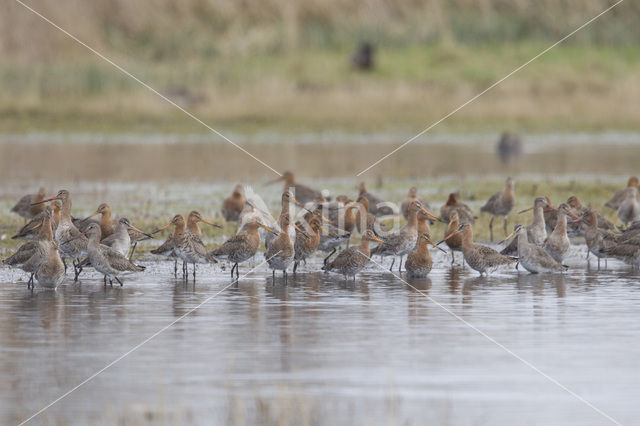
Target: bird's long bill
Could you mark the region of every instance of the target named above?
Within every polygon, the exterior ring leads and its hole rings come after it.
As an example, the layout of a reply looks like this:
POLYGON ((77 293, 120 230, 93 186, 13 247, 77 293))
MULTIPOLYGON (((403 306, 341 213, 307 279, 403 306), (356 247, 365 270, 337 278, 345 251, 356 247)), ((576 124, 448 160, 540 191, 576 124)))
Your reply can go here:
POLYGON ((166 225, 153 231, 152 230, 152 234, 155 234, 160 232, 168 228, 173 224, 171 223, 170 223, 166 225))
POLYGON ((56 196, 42 200, 38 202, 33 203, 29 204, 32 206, 41 204, 53 201, 57 199, 57 196, 56 196))
POLYGON ((213 223, 204 219, 201 219, 202 222, 209 225, 222 229, 224 227, 218 224, 213 223))
POLYGON ((436 245, 438 245, 446 241, 456 235, 460 233, 462 231, 456 230, 437 243, 436 245))
POLYGON ((506 241, 510 240, 516 233, 516 231, 514 230, 504 239, 497 244, 501 244, 505 242, 506 241))
POLYGON ((332 223, 329 219, 323 216, 321 216, 322 221, 323 221, 330 224, 332 223))
POLYGON ((132 230, 141 234, 149 238, 153 239, 154 237, 151 235, 144 232, 138 228, 132 225, 131 225, 127 228, 130 230, 132 230))
POLYGON ((431 239, 425 235, 426 236, 423 236, 429 244, 436 248, 444 253, 446 253, 448 252, 437 245, 433 243, 431 239))
POLYGON ((44 221, 38 224, 33 227, 33 230, 37 230, 38 229, 43 225, 44 221))
POLYGON ((445 223, 449 223, 434 215, 424 208, 422 209, 423 213, 427 215, 429 219, 440 222, 445 223))
POLYGON ((384 243, 384 241, 377 237, 373 236, 371 236, 370 239, 379 243, 384 243))
POLYGON ((578 217, 574 220, 570 222, 573 223, 579 223, 583 221, 583 218, 582 217, 578 217))
POLYGON ((83 220, 87 220, 95 216, 100 214, 100 212, 98 211, 96 211, 90 215, 86 218, 83 220))
POLYGON ((309 237, 307 233, 297 225, 295 223, 294 225, 295 229, 299 232, 306 238, 308 239, 309 237))
POLYGON ((575 221, 576 222, 580 221, 581 219, 581 218, 571 211, 568 211, 568 213, 575 221))
POLYGON ((277 235, 277 232, 271 228, 261 223, 258 223, 259 226, 266 230, 275 235, 277 235))
POLYGON ((525 213, 529 211, 533 210, 534 207, 532 206, 528 208, 520 211, 517 213, 520 214, 525 213))

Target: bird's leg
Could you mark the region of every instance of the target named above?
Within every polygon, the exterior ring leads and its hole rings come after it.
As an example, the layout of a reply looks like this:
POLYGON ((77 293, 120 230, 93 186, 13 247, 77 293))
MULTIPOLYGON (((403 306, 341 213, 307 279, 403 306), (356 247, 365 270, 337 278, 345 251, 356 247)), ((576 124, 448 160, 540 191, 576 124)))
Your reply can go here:
POLYGON ((114 279, 119 283, 122 288, 123 286, 123 282, 116 276, 114 276, 114 279))
POLYGON ((598 270, 600 270, 600 259, 598 256, 598 270))
POLYGON ((231 277, 233 280, 234 270, 236 268, 237 264, 237 263, 233 265, 231 271, 231 277))
POLYGON ((103 278, 104 285, 106 288, 107 281, 107 277, 105 274, 103 278))
POLYGON ((324 258, 323 265, 325 265, 325 267, 328 260, 337 250, 334 246, 333 250, 328 256, 324 258))
POLYGON ((495 216, 492 216, 489 223, 490 235, 490 241, 493 242, 493 223, 495 216))
POLYGON ((195 282, 196 274, 196 263, 194 263, 193 266, 193 276, 195 282))
POLYGON ((401 272, 402 268, 402 265, 403 257, 401 254, 400 258, 400 262, 399 265, 398 272, 401 272))
POLYGON ((273 269, 272 272, 272 282, 274 286, 275 284, 275 269, 273 269))
POLYGON ((451 265, 453 266, 455 262, 455 254, 453 250, 451 252, 452 256, 451 265))
POLYGON ((134 253, 136 249, 138 242, 136 241, 133 246, 130 253, 129 257, 129 261, 131 261, 134 253))
POLYGON ((297 266, 298 266, 298 262, 296 260, 294 263, 293 272, 294 276, 296 274, 297 266))
POLYGON ((504 216, 503 217, 503 225, 504 235, 507 236, 507 224, 508 220, 506 215, 504 216))
POLYGON ((111 277, 109 277, 110 286, 113 287, 113 283, 111 277))
POLYGON ((392 261, 392 263, 390 267, 389 271, 392 271, 395 261, 395 256, 393 256, 392 261))
POLYGON ((607 270, 608 264, 608 259, 609 258, 605 257, 605 270, 607 270))
POLYGON ((176 258, 174 265, 174 277, 177 277, 177 260, 176 258))
POLYGON ((63 263, 65 271, 65 275, 67 271, 67 262, 66 258, 62 258, 63 263))
POLYGON ((239 265, 240 264, 236 263, 236 279, 239 279, 239 265))

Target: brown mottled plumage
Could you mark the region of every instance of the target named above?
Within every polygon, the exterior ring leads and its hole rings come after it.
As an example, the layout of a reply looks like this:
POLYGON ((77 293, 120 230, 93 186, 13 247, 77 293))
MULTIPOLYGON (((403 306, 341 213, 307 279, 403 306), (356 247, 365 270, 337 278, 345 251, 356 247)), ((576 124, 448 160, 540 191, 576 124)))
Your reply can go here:
POLYGON ((217 249, 210 252, 212 256, 218 259, 225 259, 234 264, 231 270, 232 279, 235 269, 236 277, 239 277, 239 264, 251 258, 256 254, 260 244, 260 238, 259 227, 273 233, 274 231, 256 220, 247 224, 244 230, 228 239, 217 249))
POLYGON ((369 243, 371 240, 379 242, 383 242, 375 236, 371 230, 366 230, 362 237, 360 245, 343 250, 332 262, 326 264, 322 269, 326 271, 330 271, 342 274, 345 278, 345 279, 352 276, 355 282, 355 276, 366 266, 370 259, 370 254, 369 243))
POLYGON ((314 190, 304 185, 298 184, 295 181, 294 175, 289 171, 285 171, 281 177, 275 179, 268 183, 273 183, 281 181, 285 181, 284 188, 285 192, 289 190, 293 191, 296 200, 303 204, 314 201, 323 197, 320 191, 314 190))
MULTIPOLYGON (((22 238, 29 239, 33 238, 37 236, 47 213, 44 211, 35 216, 18 231, 15 235, 10 238, 14 239, 18 239, 22 238)), ((53 218, 52 225, 55 230, 60 220, 60 214, 62 206, 59 200, 54 200, 51 205, 53 213, 53 218)))
POLYGON ((523 226, 519 224, 515 226, 513 233, 506 238, 516 235, 518 250, 518 261, 526 270, 532 273, 559 272, 565 271, 568 267, 558 262, 542 247, 528 242, 527 231, 523 226))
POLYGON ((557 220, 556 225, 553 230, 544 243, 543 247, 556 262, 561 263, 568 252, 571 244, 567 232, 567 215, 572 215, 569 205, 564 203, 558 206, 557 215, 557 220))
POLYGON ((492 248, 474 243, 471 225, 468 223, 464 223, 459 226, 458 230, 462 235, 462 250, 466 263, 473 269, 477 271, 482 275, 501 266, 516 262, 517 259, 509 256, 502 255, 492 248))
POLYGON ((376 216, 394 215, 394 213, 391 207, 386 205, 379 205, 386 203, 383 199, 373 194, 369 193, 364 182, 361 182, 359 188, 359 197, 363 197, 367 199, 368 203, 368 212, 376 216))
MULTIPOLYGON (((520 214, 533 209, 533 219, 531 224, 526 227, 528 242, 540 246, 543 244, 547 237, 546 227, 544 217, 544 208, 550 206, 546 197, 537 197, 534 201, 533 206, 520 212, 520 214)), ((517 254, 517 239, 515 239, 499 253, 510 256, 517 254)))
POLYGON ((401 205, 400 209, 405 219, 408 220, 409 211, 409 207, 412 201, 419 201, 425 209, 430 211, 431 209, 428 203, 422 199, 418 195, 418 191, 416 187, 411 187, 408 192, 407 196, 401 205))
POLYGON ((295 275, 299 263, 304 261, 306 265, 306 259, 313 254, 317 250, 320 240, 322 228, 322 219, 318 215, 311 213, 307 213, 305 216, 305 220, 306 226, 301 223, 297 226, 305 230, 305 235, 300 232, 296 232, 294 244, 294 266, 293 271, 295 275))
POLYGON ((458 212, 454 210, 450 215, 448 224, 444 234, 443 240, 451 250, 452 258, 451 264, 453 265, 455 261, 455 256, 454 252, 459 251, 457 252, 462 252, 462 234, 457 231, 460 224, 459 219, 458 212))

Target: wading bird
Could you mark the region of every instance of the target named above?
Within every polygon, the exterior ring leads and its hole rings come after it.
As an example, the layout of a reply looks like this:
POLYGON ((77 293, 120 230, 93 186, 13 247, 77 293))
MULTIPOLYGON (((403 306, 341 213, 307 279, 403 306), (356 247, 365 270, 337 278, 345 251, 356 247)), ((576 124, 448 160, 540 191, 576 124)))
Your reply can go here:
POLYGON ((489 223, 490 235, 490 239, 493 243, 493 222, 496 216, 503 216, 503 223, 504 235, 507 236, 507 217, 514 207, 515 203, 514 185, 514 181, 511 177, 507 177, 505 184, 505 188, 503 190, 492 195, 482 208, 479 211, 491 214, 491 218, 489 223))
POLYGON ((367 230, 362 236, 360 245, 343 250, 333 261, 323 266, 323 270, 342 274, 345 278, 352 277, 354 281, 357 274, 367 265, 370 260, 370 254, 369 241, 383 242, 375 236, 371 230, 367 230))

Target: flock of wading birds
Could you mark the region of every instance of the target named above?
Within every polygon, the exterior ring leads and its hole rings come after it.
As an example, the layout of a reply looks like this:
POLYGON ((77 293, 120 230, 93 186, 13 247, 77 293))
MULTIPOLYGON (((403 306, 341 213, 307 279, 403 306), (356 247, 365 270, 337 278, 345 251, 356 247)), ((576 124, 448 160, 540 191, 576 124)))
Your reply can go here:
MULTIPOLYGON (((326 201, 320 192, 296 183, 292 174, 287 172, 278 181, 284 181, 281 210, 278 220, 270 226, 265 223, 270 216, 256 200, 245 198, 241 184, 223 201, 222 214, 226 221, 238 221, 238 233, 210 252, 201 239, 200 222, 218 227, 193 210, 186 219, 179 213, 166 225, 148 234, 133 226, 127 218, 113 219, 109 205, 102 203, 93 214, 84 219, 75 219, 71 213, 72 203, 70 191, 61 190, 53 197, 47 197, 43 188, 36 194, 23 196, 11 211, 30 220, 12 238, 29 238, 4 264, 20 268, 31 275, 27 287, 34 288, 34 278, 42 287, 55 288, 66 278, 67 260, 72 260, 75 282, 85 267, 91 266, 104 276, 104 285, 116 281, 122 286, 121 276, 126 273, 144 271, 144 266, 134 264, 131 260, 138 242, 172 226, 174 230, 162 245, 150 253, 174 259, 174 273, 177 277, 178 260, 182 260, 182 276, 188 280, 188 265, 192 263, 194 281, 197 263, 216 263, 223 259, 233 264, 230 277, 239 277, 239 265, 255 256, 263 239, 265 246, 265 260, 275 277, 276 270, 282 271, 285 279, 290 264, 295 274, 298 265, 317 251, 329 252, 321 269, 354 278, 370 261, 372 256, 392 257, 390 271, 400 256, 399 273, 406 254, 404 266, 410 277, 424 277, 431 271, 433 263, 429 251, 429 245, 446 252, 439 244, 445 243, 451 251, 453 265, 456 251, 462 252, 465 263, 483 275, 503 265, 519 264, 532 273, 564 271, 568 267, 562 263, 570 248, 569 237, 584 236, 589 253, 597 256, 599 269, 601 258, 618 258, 638 269, 640 265, 640 205, 637 192, 638 178, 630 177, 627 187, 615 193, 605 205, 615 210, 623 225, 617 226, 592 209, 585 207, 577 197, 573 196, 555 208, 547 197, 536 197, 531 207, 519 213, 533 210, 533 218, 529 226, 518 225, 500 244, 516 236, 501 252, 473 242, 472 225, 477 217, 472 210, 452 193, 441 208, 439 218, 431 213, 428 203, 419 198, 416 187, 411 188, 400 209, 408 223, 396 231, 387 230, 379 217, 394 214, 393 208, 368 191, 363 183, 355 202, 342 194, 333 201, 326 201), (444 238, 438 243, 432 242, 430 226, 434 220, 447 223, 444 238), (303 218, 295 223, 291 223, 292 202, 302 208, 303 218), (351 234, 358 230, 362 239, 358 246, 348 247, 351 234), (328 260, 344 244, 348 245, 332 261, 328 260), (370 241, 379 243, 370 250, 370 241)), ((491 196, 480 210, 491 215, 489 225, 492 242, 494 218, 502 215, 505 236, 507 232, 507 216, 515 206, 514 180, 508 177, 504 189, 491 196)))

